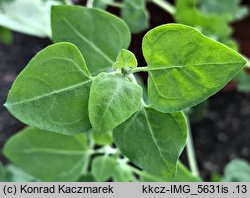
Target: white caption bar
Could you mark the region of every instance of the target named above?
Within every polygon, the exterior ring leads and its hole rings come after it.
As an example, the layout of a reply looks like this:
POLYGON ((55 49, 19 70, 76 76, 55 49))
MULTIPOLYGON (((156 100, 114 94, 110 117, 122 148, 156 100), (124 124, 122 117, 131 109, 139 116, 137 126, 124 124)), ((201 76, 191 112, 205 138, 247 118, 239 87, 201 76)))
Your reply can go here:
POLYGON ((24 197, 31 198, 37 197, 46 198, 67 198, 84 198, 82 197, 91 198, 118 198, 129 198, 127 197, 136 198, 184 198, 188 197, 197 198, 230 198, 234 197, 241 198, 250 198, 250 182, 238 183, 228 183, 224 182, 220 183, 211 182, 203 183, 194 182, 164 183, 153 182, 139 183, 130 183, 126 182, 122 183, 104 182, 99 182, 59 183, 46 182, 28 183, 14 183, 2 182, 0 185, 0 197, 12 198, 16 197, 20 198, 24 197))

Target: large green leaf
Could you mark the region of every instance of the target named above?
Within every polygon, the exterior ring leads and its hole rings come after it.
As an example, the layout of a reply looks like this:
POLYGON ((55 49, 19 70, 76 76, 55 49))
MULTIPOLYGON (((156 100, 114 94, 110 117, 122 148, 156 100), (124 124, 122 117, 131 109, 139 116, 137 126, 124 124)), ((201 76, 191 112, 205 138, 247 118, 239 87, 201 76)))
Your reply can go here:
POLYGON ((88 156, 88 149, 87 138, 83 134, 76 136, 68 136, 54 133, 50 133, 34 128, 27 128, 10 138, 6 144, 4 148, 4 152, 5 156, 9 159, 15 164, 22 169, 33 176, 43 181, 75 181, 79 178, 82 171, 84 165, 87 160, 88 156))
POLYGON ((193 176, 191 172, 180 162, 179 161, 177 168, 177 172, 175 177, 174 178, 168 177, 156 177, 153 175, 151 175, 146 172, 142 171, 141 176, 140 174, 141 181, 146 182, 198 182, 202 180, 198 177, 193 176))
POLYGON ((50 46, 40 52, 32 59, 28 65, 16 79, 12 87, 5 105, 13 115, 25 123, 31 126, 37 127, 41 129, 67 134, 81 133, 90 129, 90 125, 88 115, 88 106, 89 92, 91 84, 91 77, 88 72, 85 62, 78 49, 74 45, 67 43, 59 43, 50 46))
POLYGON ((60 5, 61 3, 55 0, 46 0, 48 1, 40 0, 15 0, 11 2, 5 2, 0 5, 0 25, 1 25, 15 31, 40 37, 51 37, 50 16, 50 10, 52 5, 60 5))
POLYGON ((124 1, 121 12, 121 16, 126 23, 127 23, 130 28, 131 32, 136 33, 140 32, 148 28, 149 24, 148 14, 146 8, 146 0, 124 0, 124 1))
POLYGON ((176 113, 172 114, 159 112, 150 108, 143 108, 126 121, 116 128, 113 133, 114 141, 123 154, 127 156, 133 163, 151 174, 160 175, 163 177, 173 177, 176 172, 176 164, 179 156, 186 144, 187 136, 187 130, 185 118, 182 113, 176 113))
POLYGON ((104 73, 100 73, 94 80, 90 91, 89 106, 89 116, 94 132, 100 133, 103 132, 107 132, 111 130, 126 120, 139 109, 140 103, 142 96, 142 88, 138 85, 134 83, 128 81, 125 77, 112 74, 104 73))
POLYGON ((130 42, 130 34, 129 30, 127 26, 122 20, 117 17, 106 12, 98 9, 93 9, 75 6, 57 6, 52 8, 52 28, 53 40, 56 42, 64 41, 68 41, 74 43, 80 50, 83 55, 90 70, 92 74, 97 74, 101 71, 105 71, 111 68, 116 59, 117 56, 121 49, 126 49, 130 42))
POLYGON ((149 74, 148 85, 149 99, 153 107, 160 111, 169 112, 178 111, 195 105, 201 102, 218 91, 224 86, 242 69, 246 62, 238 53, 230 49, 224 45, 210 39, 204 36, 199 32, 193 28, 184 25, 174 24, 169 24, 158 27, 148 32, 144 37, 142 46, 144 56, 148 65, 149 74))

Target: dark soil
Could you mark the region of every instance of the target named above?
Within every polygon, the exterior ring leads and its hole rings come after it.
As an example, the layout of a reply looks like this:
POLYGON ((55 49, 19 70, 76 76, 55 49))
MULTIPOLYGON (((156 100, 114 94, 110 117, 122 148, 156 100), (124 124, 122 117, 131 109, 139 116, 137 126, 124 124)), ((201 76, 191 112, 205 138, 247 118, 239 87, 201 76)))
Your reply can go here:
MULTIPOLYGON (((239 157, 250 161, 250 94, 242 94, 234 91, 228 92, 220 92, 209 99, 208 108, 203 119, 198 122, 192 124, 192 132, 194 137, 194 141, 198 162, 202 177, 208 179, 212 173, 222 173, 223 169, 228 161, 233 158, 239 157)), ((21 34, 14 33, 14 43, 10 46, 0 44, 0 149, 10 135, 22 129, 25 125, 21 123, 9 114, 7 110, 3 106, 12 83, 17 76, 32 57, 43 48, 51 43, 49 40, 36 38, 21 34)), ((235 31, 234 36, 240 43, 242 53, 250 57, 250 17, 234 25, 235 31)), ((151 27, 174 21, 171 17, 163 11, 155 6, 149 5, 151 13, 151 27)), ((145 65, 141 50, 141 41, 144 33, 133 36, 130 49, 134 52, 138 58, 140 65, 145 65)), ((6 162, 6 159, 0 154, 0 160, 6 162)), ((117 10, 111 10, 117 14, 117 10)))
POLYGON ((208 106, 205 115, 201 121, 192 124, 191 126, 198 163, 201 170, 202 177, 207 179, 213 173, 222 173, 223 168, 227 162, 234 158, 242 158, 250 161, 250 94, 242 94, 235 91, 230 92, 221 92, 215 95, 208 100, 208 106))

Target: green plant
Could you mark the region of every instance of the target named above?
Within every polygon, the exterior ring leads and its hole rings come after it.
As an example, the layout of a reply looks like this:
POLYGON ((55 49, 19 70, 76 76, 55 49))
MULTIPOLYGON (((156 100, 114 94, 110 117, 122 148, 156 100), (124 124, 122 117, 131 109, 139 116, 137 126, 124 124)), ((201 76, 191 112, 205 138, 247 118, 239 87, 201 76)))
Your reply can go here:
POLYGON ((163 25, 149 31, 144 37, 142 47, 147 66, 137 67, 137 62, 133 53, 125 49, 130 45, 130 31, 126 24, 120 19, 104 11, 76 6, 55 6, 52 10, 52 37, 55 43, 38 53, 16 79, 9 93, 5 106, 15 117, 30 126, 11 138, 5 145, 4 153, 15 165, 34 177, 38 180, 47 181, 82 181, 93 176, 95 180, 100 181, 106 180, 111 178, 115 181, 136 181, 135 173, 144 181, 196 181, 200 180, 196 172, 190 173, 178 160, 181 153, 187 142, 188 128, 185 116, 181 111, 201 102, 218 91, 242 69, 246 62, 239 54, 222 44, 208 38, 193 28, 184 25, 174 24, 163 25), (133 75, 138 72, 145 72, 149 73, 148 82, 148 104, 142 98, 143 90, 133 75), (96 143, 101 148, 95 149, 96 143), (109 146, 114 142, 116 147, 109 146))

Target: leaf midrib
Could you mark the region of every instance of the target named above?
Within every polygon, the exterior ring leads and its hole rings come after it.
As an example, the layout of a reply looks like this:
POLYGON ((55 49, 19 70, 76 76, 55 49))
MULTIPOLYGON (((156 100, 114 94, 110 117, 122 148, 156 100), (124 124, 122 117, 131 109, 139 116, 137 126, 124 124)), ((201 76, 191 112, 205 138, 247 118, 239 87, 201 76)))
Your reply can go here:
POLYGON ((77 36, 83 40, 83 41, 89 45, 97 52, 105 59, 111 64, 111 66, 113 65, 114 61, 98 47, 95 43, 90 41, 82 34, 64 17, 62 17, 62 18, 69 27, 75 32, 77 36))
POLYGON ((108 103, 106 106, 105 110, 103 112, 103 116, 102 116, 98 125, 99 125, 99 129, 101 127, 105 116, 107 112, 107 110, 108 110, 116 95, 119 95, 119 90, 121 86, 120 83, 116 83, 117 86, 116 87, 114 91, 113 90, 113 94, 108 103))
POLYGON ((156 145, 157 151, 159 152, 160 156, 160 157, 163 161, 165 165, 165 166, 169 168, 168 164, 163 155, 161 151, 161 148, 160 148, 154 135, 154 133, 152 129, 151 124, 150 124, 148 116, 146 111, 144 107, 143 110, 145 117, 149 130, 151 136, 155 145, 156 145))
POLYGON ((224 63, 202 63, 198 64, 186 65, 169 65, 171 66, 165 65, 156 65, 158 66, 153 68, 149 66, 151 65, 156 66, 153 64, 147 64, 149 65, 147 69, 148 71, 163 70, 178 68, 184 68, 193 67, 197 67, 204 66, 202 67, 213 65, 231 65, 238 64, 242 64, 245 62, 228 62, 224 63))
POLYGON ((84 82, 83 82, 70 86, 57 90, 55 90, 53 91, 42 95, 36 96, 35 97, 24 100, 18 102, 10 103, 9 104, 8 102, 4 105, 8 107, 10 106, 13 106, 23 104, 28 102, 32 102, 38 100, 51 96, 55 94, 57 94, 68 91, 76 89, 79 87, 83 86, 83 85, 88 83, 92 81, 93 80, 88 80, 84 82))
POLYGON ((44 153, 49 154, 66 155, 76 155, 83 156, 87 153, 83 150, 62 150, 47 148, 34 148, 32 149, 25 149, 21 150, 11 151, 11 153, 17 153, 21 154, 19 153, 26 154, 33 154, 44 153))

